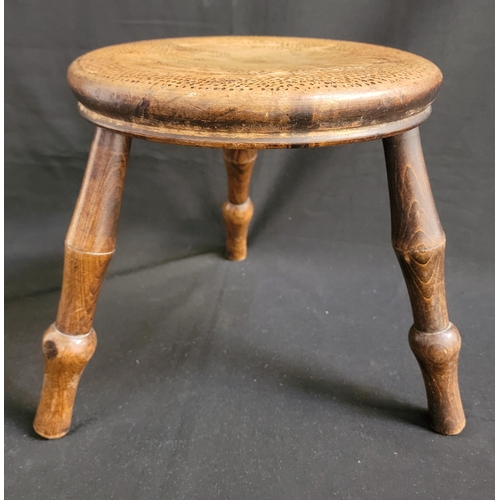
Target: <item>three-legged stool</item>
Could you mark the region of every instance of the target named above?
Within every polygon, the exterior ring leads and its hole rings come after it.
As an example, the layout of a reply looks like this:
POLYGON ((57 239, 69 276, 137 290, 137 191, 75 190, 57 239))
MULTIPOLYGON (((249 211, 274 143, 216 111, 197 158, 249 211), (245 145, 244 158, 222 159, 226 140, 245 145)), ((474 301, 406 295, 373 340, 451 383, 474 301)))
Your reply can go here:
POLYGON ((418 126, 428 117, 443 75, 434 64, 418 56, 395 49, 358 43, 318 39, 244 36, 185 38, 146 41, 112 46, 90 52, 72 63, 68 72, 69 83, 78 100, 81 115, 97 126, 83 182, 65 243, 63 286, 56 321, 45 332, 42 345, 45 358, 45 374, 42 394, 34 424, 37 433, 47 438, 58 438, 68 433, 79 378, 96 348, 96 335, 92 323, 99 291, 115 247, 118 220, 128 157, 132 138, 185 145, 222 148, 228 176, 228 198, 222 209, 227 232, 226 249, 229 260, 243 260, 246 256, 247 229, 254 210, 248 194, 251 173, 259 149, 327 146, 383 138, 387 169, 392 223, 392 242, 408 288, 414 319, 409 335, 410 346, 419 363, 424 378, 432 427, 441 434, 458 434, 466 424, 458 388, 457 365, 461 335, 448 318, 444 279, 445 236, 438 218, 421 149, 418 126))

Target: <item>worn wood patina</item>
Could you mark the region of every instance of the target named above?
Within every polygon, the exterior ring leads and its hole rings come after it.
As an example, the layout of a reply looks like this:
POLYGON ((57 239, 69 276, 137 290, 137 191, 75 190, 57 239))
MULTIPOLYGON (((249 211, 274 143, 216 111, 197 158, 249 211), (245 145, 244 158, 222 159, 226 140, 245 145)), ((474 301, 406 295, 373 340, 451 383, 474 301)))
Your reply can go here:
POLYGON ((439 68, 422 57, 395 49, 353 42, 302 38, 233 36, 181 38, 135 42, 98 49, 75 60, 68 70, 68 81, 79 102, 80 113, 97 126, 81 190, 66 241, 63 283, 57 318, 43 336, 42 347, 45 358, 45 378, 34 427, 45 438, 59 438, 69 431, 77 387, 82 373, 97 344, 92 322, 100 287, 115 248, 118 219, 130 145, 133 137, 167 143, 222 148, 228 179, 228 197, 222 208, 226 229, 226 257, 231 260, 244 260, 247 254, 247 235, 254 208, 249 196, 250 180, 258 149, 317 147, 383 138, 387 167, 392 223, 392 243, 401 266, 410 297, 414 321, 409 334, 410 345, 420 365, 425 384, 432 427, 441 434, 458 434, 466 425, 458 385, 458 358, 461 342, 459 333, 448 317, 444 279, 445 238, 434 203, 421 148, 418 126, 428 117, 442 78, 439 68))

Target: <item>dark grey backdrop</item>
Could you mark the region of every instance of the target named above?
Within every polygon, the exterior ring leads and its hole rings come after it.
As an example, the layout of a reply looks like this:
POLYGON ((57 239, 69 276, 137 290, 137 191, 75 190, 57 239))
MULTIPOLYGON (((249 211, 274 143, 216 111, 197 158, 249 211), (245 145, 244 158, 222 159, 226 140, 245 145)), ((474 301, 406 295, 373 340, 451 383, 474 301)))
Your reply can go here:
POLYGON ((168 498, 177 499, 392 499, 411 498, 469 499, 493 497, 493 1, 295 0, 51 1, 9 0, 6 5, 5 116, 6 309, 5 372, 6 495, 12 499, 168 498), (404 284, 390 245, 389 211, 381 143, 373 142, 325 149, 261 152, 250 189, 256 210, 250 233, 249 259, 241 264, 222 260, 223 229, 219 208, 225 196, 225 174, 219 151, 134 141, 123 203, 118 249, 102 291, 95 320, 100 345, 82 380, 71 434, 53 443, 38 439, 30 428, 42 380, 41 334, 55 317, 62 270, 63 240, 80 185, 93 127, 80 118, 65 79, 66 68, 79 54, 104 45, 149 38, 217 34, 293 35, 346 39, 392 46, 426 56, 443 69, 444 83, 430 119, 421 128, 424 150, 438 209, 448 238, 446 267, 450 313, 463 336, 460 378, 468 426, 460 437, 444 438, 426 429, 424 384, 406 341, 411 316, 404 284))

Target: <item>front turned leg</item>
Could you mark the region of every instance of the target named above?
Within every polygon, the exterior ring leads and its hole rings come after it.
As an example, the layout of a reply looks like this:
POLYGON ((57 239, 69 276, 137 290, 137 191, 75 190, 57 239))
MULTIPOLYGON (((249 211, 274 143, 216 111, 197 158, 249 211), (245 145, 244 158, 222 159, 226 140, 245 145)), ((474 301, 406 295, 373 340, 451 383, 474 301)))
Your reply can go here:
POLYGON ((253 205, 251 200, 248 196, 251 175, 254 164, 257 157, 257 150, 252 150, 223 149, 224 159, 227 171, 228 185, 228 200, 224 202, 222 209, 223 216, 226 228, 226 257, 230 260, 240 261, 245 259, 247 254, 247 237, 249 224, 253 214, 253 205))
POLYGON ((94 137, 80 193, 66 239, 62 291, 56 321, 45 333, 42 340, 42 348, 45 360, 45 373, 41 397, 34 423, 34 429, 41 436, 52 439, 62 437, 69 431, 77 388, 82 372, 96 349, 96 336, 92 324, 97 298, 107 268, 115 249, 118 220, 127 163, 131 141, 129 137, 97 127, 94 137))
POLYGON ((461 342, 459 330, 449 321, 446 300, 444 274, 445 236, 438 217, 428 178, 420 142, 419 130, 417 128, 383 140, 387 169, 391 211, 392 243, 404 275, 410 298, 414 321, 409 333, 409 343, 422 371, 427 394, 431 425, 437 432, 447 435, 459 434, 466 424, 458 384, 458 359, 461 342))

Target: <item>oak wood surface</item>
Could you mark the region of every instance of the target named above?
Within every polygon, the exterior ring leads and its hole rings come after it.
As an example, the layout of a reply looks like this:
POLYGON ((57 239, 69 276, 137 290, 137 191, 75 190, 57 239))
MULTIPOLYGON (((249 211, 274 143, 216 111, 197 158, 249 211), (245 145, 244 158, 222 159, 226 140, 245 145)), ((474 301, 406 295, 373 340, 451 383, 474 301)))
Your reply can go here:
POLYGON ((418 331, 414 326, 410 329, 409 337, 410 346, 419 364, 423 377, 426 390, 431 425, 433 429, 442 434, 449 435, 459 434, 465 426, 466 422, 461 399, 458 380, 458 360, 461 343, 461 338, 458 329, 450 322, 445 330, 431 333, 418 331))
POLYGON ((240 261, 245 259, 247 254, 247 237, 249 224, 253 215, 254 207, 252 202, 248 195, 252 171, 257 157, 257 151, 245 149, 241 150, 228 149, 224 149, 223 152, 224 161, 226 166, 228 186, 228 200, 223 204, 222 211, 226 229, 226 257, 230 260, 240 261))
POLYGON ((246 259, 247 253, 247 243, 248 227, 254 212, 254 205, 249 197, 243 205, 234 205, 227 201, 223 203, 222 210, 223 217, 226 229, 226 258, 229 260, 241 261, 246 259))
POLYGON ((92 144, 82 185, 65 242, 65 259, 61 297, 56 322, 57 328, 64 333, 73 334, 86 334, 91 327, 98 294, 108 265, 115 250, 118 220, 127 164, 131 141, 130 137, 114 133, 98 127, 92 144))
POLYGON ((458 434, 466 424, 458 384, 458 356, 461 343, 459 331, 449 321, 446 299, 444 273, 445 236, 439 220, 425 166, 418 128, 407 132, 384 140, 384 147, 387 169, 391 213, 392 243, 403 273, 410 297, 414 320, 409 336, 410 345, 420 365, 425 383, 432 428, 443 434, 458 434))
POLYGON ((152 140, 202 146, 235 148, 309 147, 382 137, 415 127, 427 117, 442 79, 441 71, 427 59, 400 50, 362 43, 322 39, 279 37, 229 36, 178 38, 141 41, 107 47, 87 53, 73 62, 68 71, 68 81, 80 104, 80 112, 89 120, 104 127, 152 140))
POLYGON ((95 332, 92 328, 86 335, 67 335, 57 330, 55 323, 46 330, 42 340, 42 348, 45 364, 45 372, 41 396, 33 426, 35 431, 40 435, 48 439, 54 439, 64 436, 70 428, 74 403, 79 382, 82 374, 96 347, 97 341, 95 332))
POLYGON ((223 149, 223 156, 226 167, 228 186, 228 201, 236 206, 244 203, 248 200, 251 175, 257 156, 257 151, 253 150, 241 150, 223 149))
POLYGON ((131 142, 131 138, 98 127, 95 133, 80 193, 66 238, 63 282, 56 322, 45 333, 42 344, 45 358, 45 374, 41 397, 34 424, 35 431, 45 438, 59 438, 69 431, 76 390, 80 377, 96 346, 96 336, 92 323, 99 291, 107 268, 115 249, 118 220, 127 163, 131 142))

